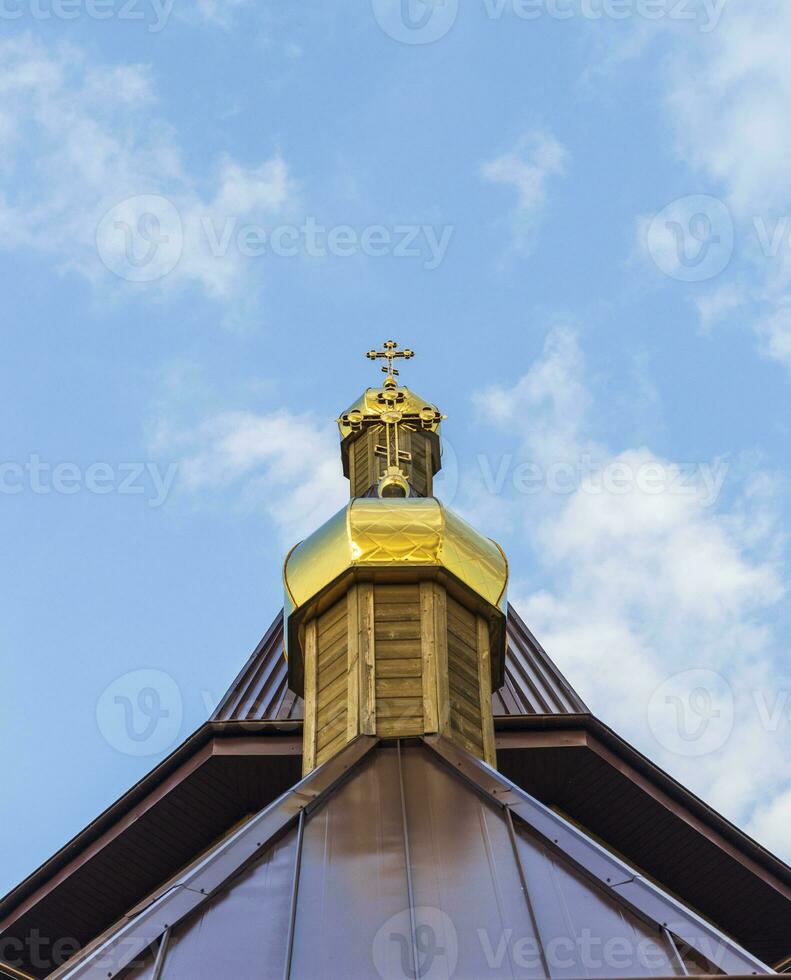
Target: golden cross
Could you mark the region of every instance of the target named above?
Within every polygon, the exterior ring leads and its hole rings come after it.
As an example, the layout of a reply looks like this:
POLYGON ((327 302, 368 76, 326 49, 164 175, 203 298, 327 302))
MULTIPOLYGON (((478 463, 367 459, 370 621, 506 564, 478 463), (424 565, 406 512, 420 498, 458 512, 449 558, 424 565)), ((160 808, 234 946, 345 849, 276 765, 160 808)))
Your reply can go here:
POLYGON ((393 361, 396 359, 411 359, 416 353, 412 350, 407 348, 402 351, 398 349, 398 345, 396 341, 388 340, 383 344, 384 350, 380 351, 374 350, 367 352, 366 357, 374 361, 381 359, 386 359, 388 363, 386 367, 382 367, 382 372, 394 377, 399 375, 399 371, 393 367, 393 361))

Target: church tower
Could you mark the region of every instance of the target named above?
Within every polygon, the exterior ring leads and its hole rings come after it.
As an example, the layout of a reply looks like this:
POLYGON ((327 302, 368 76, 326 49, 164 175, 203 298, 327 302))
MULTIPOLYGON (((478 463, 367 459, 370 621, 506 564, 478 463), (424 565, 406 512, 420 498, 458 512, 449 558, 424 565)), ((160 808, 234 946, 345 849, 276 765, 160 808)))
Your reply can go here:
POLYGON ((384 386, 368 390, 338 419, 344 475, 349 479, 351 501, 315 533, 292 549, 284 565, 286 645, 290 687, 305 698, 303 772, 307 774, 361 734, 392 738, 442 733, 494 767, 495 763, 491 693, 503 684, 508 563, 502 550, 433 496, 433 479, 441 465, 441 413, 438 408, 398 382, 394 359, 410 359, 414 353, 389 340, 382 351, 369 351, 370 360, 386 359, 384 386))
POLYGON ((78 835, 0 901, 0 979, 11 980, 516 980, 612 980, 716 976, 748 977, 791 971, 791 870, 639 753, 593 714, 507 600, 508 564, 502 550, 433 495, 442 457, 440 409, 399 383, 395 364, 414 355, 390 341, 367 357, 385 361, 383 385, 366 391, 339 419, 341 463, 351 489, 347 506, 286 555, 272 554, 275 576, 282 566, 286 602, 208 720, 78 835))

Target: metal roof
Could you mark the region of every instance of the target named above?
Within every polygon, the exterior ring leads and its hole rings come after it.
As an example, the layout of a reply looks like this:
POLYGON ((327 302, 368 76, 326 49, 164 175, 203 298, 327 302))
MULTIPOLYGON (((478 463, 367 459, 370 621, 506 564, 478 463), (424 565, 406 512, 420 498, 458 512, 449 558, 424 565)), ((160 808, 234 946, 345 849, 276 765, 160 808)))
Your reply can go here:
POLYGON ((174 980, 232 976, 237 980, 282 977, 406 978, 495 977, 663 977, 722 973, 738 976, 772 972, 746 951, 565 820, 480 761, 443 738, 432 737, 390 747, 362 736, 194 863, 74 961, 54 973, 52 978, 174 980))
MULTIPOLYGON (((505 669, 505 683, 493 696, 493 714, 500 717, 513 715, 583 713, 589 710, 512 607, 508 605, 507 646, 505 669)), ((288 688, 288 671, 283 649, 283 616, 278 615, 231 686, 212 717, 214 721, 286 720, 303 718, 303 701, 288 688)))
MULTIPOLYGON (((791 870, 667 776, 590 715, 553 714, 498 719, 498 767, 501 773, 537 799, 564 814, 729 934, 765 963, 785 960, 791 948, 791 870)), ((241 821, 265 807, 300 780, 301 722, 210 722, 62 850, 0 902, 0 944, 8 951, 34 931, 44 935, 73 937, 83 947, 128 912, 241 821)), ((46 975, 23 956, 10 957, 17 966, 37 976, 46 975)))

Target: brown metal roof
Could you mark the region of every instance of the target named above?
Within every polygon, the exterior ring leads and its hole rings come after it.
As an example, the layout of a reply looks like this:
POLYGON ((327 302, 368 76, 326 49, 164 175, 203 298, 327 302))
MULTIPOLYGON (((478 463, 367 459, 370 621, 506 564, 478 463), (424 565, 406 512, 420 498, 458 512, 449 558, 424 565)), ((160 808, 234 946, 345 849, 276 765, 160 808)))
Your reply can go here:
MULTIPOLYGON (((639 754, 588 713, 570 713, 569 706, 580 701, 518 617, 510 609, 508 687, 498 694, 510 705, 533 705, 524 716, 497 715, 498 766, 503 774, 547 804, 557 807, 739 940, 741 944, 768 963, 789 955, 791 930, 791 871, 639 754), (541 716, 533 712, 538 703, 555 706, 541 716)), ((3 938, 25 935, 32 930, 89 941, 243 817, 258 810, 299 779, 300 705, 286 689, 286 665, 278 648, 281 620, 277 618, 217 711, 231 720, 211 721, 61 851, 0 902, 0 932, 3 938), (249 720, 268 703, 282 721, 249 720)))
POLYGON ((301 775, 301 725, 265 722, 243 724, 208 723, 62 849, 0 901, 0 946, 7 958, 37 977, 46 975, 58 958, 52 944, 60 940, 84 946, 179 868, 190 862, 233 826, 296 784, 301 775), (51 940, 36 965, 31 961, 28 940, 35 932, 51 940))
MULTIPOLYGON (((498 717, 537 714, 586 713, 588 709, 515 611, 509 605, 507 625, 507 647, 504 684, 493 696, 493 714, 498 717)), ((211 719, 215 721, 279 720, 301 719, 303 715, 303 701, 288 689, 287 666, 284 656, 282 613, 278 615, 231 686, 211 719)))
POLYGON ((498 770, 525 790, 570 817, 732 935, 765 963, 776 963, 791 954, 791 868, 710 807, 591 715, 500 719, 496 738, 498 770))
POLYGON ((762 963, 565 820, 457 746, 438 736, 389 747, 363 736, 195 862, 53 977, 86 980, 120 977, 140 980, 301 978, 528 977, 671 977, 680 973, 741 975, 770 972, 762 963))

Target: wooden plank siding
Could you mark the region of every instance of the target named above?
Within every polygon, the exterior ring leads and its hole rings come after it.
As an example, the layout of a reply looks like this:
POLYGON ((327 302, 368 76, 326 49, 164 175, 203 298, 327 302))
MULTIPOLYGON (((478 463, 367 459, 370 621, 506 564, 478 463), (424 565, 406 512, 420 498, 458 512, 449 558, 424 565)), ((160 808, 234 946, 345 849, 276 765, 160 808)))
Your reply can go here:
POLYGON ((448 681, 449 681, 450 733, 455 740, 479 757, 484 757, 484 744, 480 698, 481 682, 479 671, 478 640, 478 626, 477 617, 449 595, 447 603, 448 681))
POLYGON ((364 430, 350 448, 350 483, 353 497, 365 495, 370 488, 378 482, 380 472, 382 468, 382 461, 375 453, 375 447, 382 441, 384 425, 374 425, 364 430))
POLYGON ((418 735, 423 733, 423 700, 420 585, 416 584, 383 584, 374 586, 374 633, 376 668, 375 687, 376 709, 376 732, 381 737, 418 735))
POLYGON ((360 733, 387 738, 417 736, 426 733, 444 732, 477 756, 494 765, 495 754, 491 708, 491 676, 488 623, 447 594, 445 587, 433 581, 406 583, 354 583, 345 596, 305 626, 305 689, 307 706, 304 755, 305 773, 320 765, 360 733))
MULTIPOLYGON (((355 440, 349 451, 349 473, 352 497, 364 496, 377 483, 386 466, 386 459, 376 454, 376 446, 385 446, 386 436, 383 425, 374 425, 365 429, 355 440)), ((418 495, 427 497, 432 495, 433 475, 431 441, 425 433, 402 430, 399 435, 399 450, 411 454, 411 461, 403 461, 401 465, 408 481, 418 495)))
POLYGON ((340 750, 347 741, 349 630, 347 606, 347 597, 345 596, 315 620, 317 640, 316 647, 317 678, 316 683, 316 746, 315 765, 319 765, 340 750))

